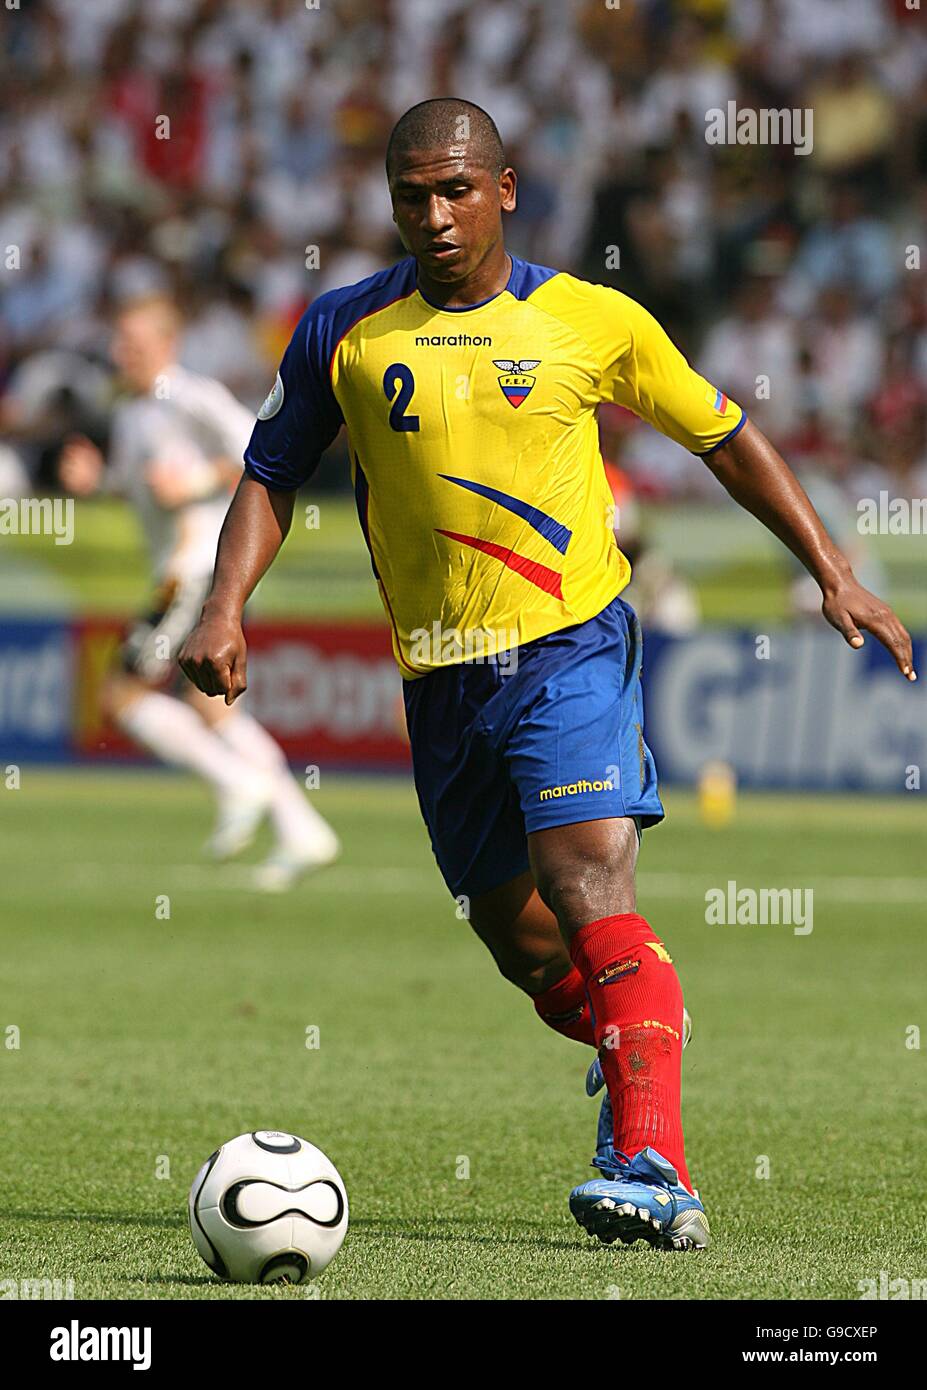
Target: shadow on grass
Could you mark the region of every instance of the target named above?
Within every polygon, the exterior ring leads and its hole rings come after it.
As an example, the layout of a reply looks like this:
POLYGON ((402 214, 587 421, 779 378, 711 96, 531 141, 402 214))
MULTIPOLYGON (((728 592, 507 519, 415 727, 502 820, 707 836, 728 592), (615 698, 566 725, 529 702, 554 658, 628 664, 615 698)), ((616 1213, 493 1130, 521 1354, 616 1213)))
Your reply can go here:
POLYGON ((83 1223, 90 1225, 120 1225, 149 1227, 157 1229, 165 1229, 187 1226, 186 1215, 163 1213, 92 1212, 60 1211, 23 1211, 7 1209, 0 1211, 0 1218, 7 1220, 19 1220, 29 1222, 60 1222, 83 1223))
MULTIPOLYGON (((481 1233, 478 1228, 481 1223, 465 1216, 432 1218, 426 1223, 358 1217, 351 1221, 351 1231, 355 1239, 368 1237, 430 1245, 458 1245, 486 1249, 517 1249, 540 1252, 574 1252, 585 1247, 578 1238, 548 1238, 539 1233, 536 1223, 525 1220, 511 1220, 506 1223, 508 1233, 481 1233)), ((2 1214, 8 1219, 30 1222, 68 1222, 87 1225, 145 1227, 155 1230, 173 1230, 186 1226, 186 1217, 180 1214, 97 1212, 57 1212, 8 1210, 2 1214)), ((216 1292, 233 1290, 237 1285, 226 1283, 209 1274, 156 1274, 141 1271, 116 1277, 116 1284, 171 1290, 215 1288, 216 1292)))
POLYGON ((215 1275, 155 1275, 148 1273, 138 1273, 134 1275, 126 1275, 113 1282, 124 1284, 135 1284, 143 1287, 147 1285, 172 1287, 177 1286, 202 1287, 209 1286, 218 1289, 226 1289, 234 1286, 221 1281, 215 1275))
POLYGON ((413 1223, 419 1229, 409 1229, 397 1221, 390 1222, 371 1218, 352 1218, 350 1229, 353 1233, 398 1240, 425 1243, 457 1243, 491 1247, 516 1247, 549 1250, 574 1250, 583 1243, 577 1238, 571 1239, 546 1237, 538 1232, 536 1223, 525 1220, 511 1220, 506 1222, 507 1227, 524 1228, 523 1233, 503 1234, 480 1234, 474 1228, 483 1223, 462 1216, 432 1218, 426 1223, 420 1220, 413 1223))

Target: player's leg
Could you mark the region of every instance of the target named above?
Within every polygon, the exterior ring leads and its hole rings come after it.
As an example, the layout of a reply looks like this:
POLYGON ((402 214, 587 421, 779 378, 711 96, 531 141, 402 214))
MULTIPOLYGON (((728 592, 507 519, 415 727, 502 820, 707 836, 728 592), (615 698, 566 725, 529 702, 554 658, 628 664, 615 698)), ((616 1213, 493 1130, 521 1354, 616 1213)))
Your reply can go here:
MULTIPOLYGON (((596 1166, 626 1182, 637 1199, 630 1224, 623 1212, 601 1232, 599 1194, 586 1184, 570 1198, 576 1217, 605 1238, 669 1240, 704 1245, 701 1205, 691 1196, 682 1135, 680 1093, 683 1011, 682 990, 668 950, 636 906, 635 879, 639 825, 656 824, 662 817, 653 760, 645 744, 639 680, 641 657, 640 630, 632 611, 618 599, 593 621, 536 643, 520 657, 522 668, 511 696, 520 713, 505 733, 505 752, 525 819, 530 867, 541 898, 555 916, 574 965, 584 984, 613 1117, 613 1147, 596 1158, 596 1166)), ((604 1210, 610 1214, 616 1201, 610 1193, 604 1210)))
MULTIPOLYGON (((308 800, 292 774, 282 749, 264 727, 239 703, 232 707, 208 697, 189 684, 184 697, 206 724, 233 753, 269 781, 270 789, 269 811, 275 829, 277 845, 269 858, 256 872, 263 887, 286 888, 305 870, 331 862, 337 857, 340 846, 334 831, 308 800)), ((233 801, 225 806, 210 844, 215 857, 229 857, 250 842, 255 827, 249 827, 244 818, 244 810, 233 801)))
MULTIPOLYGON (((540 1019, 559 1035, 596 1047, 585 981, 572 961, 555 913, 545 904, 537 890, 533 873, 528 872, 475 899, 470 906, 470 924, 492 955, 501 974, 530 997, 540 1019)), ((606 1093, 600 1117, 598 1151, 612 1150, 614 1142, 614 1124, 610 1099, 606 1093)), ((589 1067, 586 1085, 589 1096, 597 1094, 607 1083, 597 1055, 589 1067)), ((691 1021, 683 1008, 682 1045, 684 1049, 691 1033, 691 1021)))
POLYGON ((117 671, 106 678, 101 691, 103 713, 137 744, 152 753, 162 762, 187 769, 201 776, 221 795, 242 797, 266 804, 267 786, 242 759, 229 755, 229 750, 203 723, 194 710, 184 702, 155 688, 135 674, 117 671))
POLYGON ((539 896, 532 874, 527 872, 472 900, 470 912, 471 926, 490 951, 501 974, 530 997, 541 1020, 560 1035, 591 1045, 594 1041, 584 981, 571 960, 555 915, 539 896))
POLYGON ((529 870, 524 818, 503 757, 489 733, 495 706, 504 702, 502 674, 492 663, 444 667, 421 680, 404 683, 404 699, 417 793, 439 868, 453 896, 466 900, 464 915, 491 952, 502 974, 531 997, 539 1017, 562 1036, 593 1044, 582 979, 571 962, 555 916, 539 897, 529 870))
POLYGON ((634 872, 639 837, 634 819, 623 817, 550 827, 528 835, 531 868, 542 898, 556 915, 575 967, 584 980, 598 1054, 609 1098, 602 1117, 611 1120, 612 1136, 600 1134, 595 1163, 604 1177, 581 1184, 570 1196, 571 1211, 583 1227, 607 1242, 644 1240, 679 1249, 702 1248, 708 1243, 708 1228, 701 1202, 693 1191, 686 1165, 681 1116, 681 1063, 684 1011, 681 986, 668 951, 645 918, 636 911, 634 872))
POLYGON ((199 775, 212 786, 221 804, 233 798, 252 809, 258 820, 269 802, 270 788, 268 779, 235 753, 207 726, 192 706, 167 692, 177 677, 176 655, 202 601, 206 581, 174 581, 162 586, 150 614, 133 626, 122 647, 120 665, 108 673, 101 691, 102 712, 122 729, 131 740, 167 764, 183 767, 199 775))
POLYGON ((615 1150, 631 1155, 650 1145, 675 1167, 682 1182, 690 1187, 682 1133, 680 1081, 683 1026, 682 988, 668 952, 646 919, 636 911, 634 871, 638 848, 637 827, 631 818, 615 818, 549 828, 529 835, 529 855, 540 895, 555 914, 591 1005, 594 1036, 612 1108, 615 1150))

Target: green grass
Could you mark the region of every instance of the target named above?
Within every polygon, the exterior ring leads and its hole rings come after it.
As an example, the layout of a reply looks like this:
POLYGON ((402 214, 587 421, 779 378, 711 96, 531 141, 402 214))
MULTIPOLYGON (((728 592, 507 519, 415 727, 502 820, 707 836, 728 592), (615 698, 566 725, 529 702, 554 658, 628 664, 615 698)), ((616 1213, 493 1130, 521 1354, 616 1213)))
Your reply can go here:
MULTIPOLYGON (((48 537, 0 537, 0 612, 47 611, 124 615, 144 608, 150 597, 143 541, 136 520, 126 505, 111 498, 76 503, 74 545, 57 547, 48 537)), ((650 506, 642 508, 652 540, 694 582, 705 622, 743 624, 787 620, 790 610, 788 586, 793 573, 781 546, 753 520, 730 504, 713 507, 690 504, 650 506)), ((252 612, 277 617, 384 618, 352 499, 330 494, 315 498, 300 496, 290 537, 252 601, 252 612), (306 506, 318 505, 317 525, 307 526, 306 506)), ((923 538, 919 536, 872 537, 871 544, 887 575, 886 597, 913 630, 927 627, 927 594, 923 582, 923 538)))
POLYGON ((640 903, 673 949, 696 1030, 684 1062, 689 1161, 711 1215, 715 1244, 699 1257, 600 1248, 577 1229, 566 1208, 568 1189, 587 1175, 597 1109, 581 1088, 588 1051, 543 1029, 525 1000, 500 978, 441 886, 406 782, 332 779, 318 799, 345 839, 344 859, 283 899, 248 892, 244 871, 202 865, 195 850, 209 824, 208 796, 184 778, 132 771, 55 773, 25 768, 21 790, 0 790, 0 870, 3 876, 4 945, 0 965, 0 1040, 18 1026, 20 1048, 0 1047, 2 1279, 73 1279, 77 1298, 303 1298, 306 1290, 221 1285, 197 1258, 186 1227, 185 1194, 200 1163, 221 1141, 251 1128, 280 1127, 311 1137, 335 1159, 349 1188, 352 1221, 344 1249, 317 1286, 323 1298, 609 1298, 855 1298, 862 1278, 925 1277, 922 1136, 927 1052, 905 1048, 905 1028, 924 1023, 927 928, 922 860, 925 816, 915 801, 744 798, 725 832, 704 828, 689 797, 670 796, 668 824, 644 838, 640 903), (801 938, 783 926, 706 926, 703 893, 732 877, 741 885, 814 888, 814 932, 801 938), (170 920, 155 918, 156 897, 170 895, 170 920), (320 1027, 321 1048, 306 1050, 306 1026, 320 1027), (760 1154, 769 1157, 770 1178, 755 1177, 760 1154), (455 1177, 459 1156, 469 1159, 469 1179, 455 1177), (155 1177, 160 1155, 169 1161, 170 1178, 155 1177))

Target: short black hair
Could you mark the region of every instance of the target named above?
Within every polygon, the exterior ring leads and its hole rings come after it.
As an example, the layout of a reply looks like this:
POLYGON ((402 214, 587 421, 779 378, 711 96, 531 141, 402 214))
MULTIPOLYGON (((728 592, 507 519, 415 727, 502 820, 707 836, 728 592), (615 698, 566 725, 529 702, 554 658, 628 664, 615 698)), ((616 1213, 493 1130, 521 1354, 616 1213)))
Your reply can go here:
POLYGON ((487 112, 473 103, 459 98, 433 98, 417 104, 401 115, 391 133, 386 150, 386 172, 390 177, 398 157, 409 150, 442 147, 465 142, 473 159, 497 177, 505 166, 504 148, 498 129, 487 112))

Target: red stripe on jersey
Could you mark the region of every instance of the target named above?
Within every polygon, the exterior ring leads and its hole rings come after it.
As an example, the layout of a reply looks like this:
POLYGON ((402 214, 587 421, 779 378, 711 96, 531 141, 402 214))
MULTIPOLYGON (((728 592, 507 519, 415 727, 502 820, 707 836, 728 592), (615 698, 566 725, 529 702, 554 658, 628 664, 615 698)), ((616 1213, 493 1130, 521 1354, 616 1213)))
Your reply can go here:
POLYGON ((505 547, 483 539, 436 528, 439 534, 474 548, 498 560, 540 589, 562 601, 561 574, 536 561, 531 560, 505 547))

